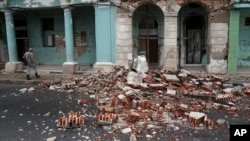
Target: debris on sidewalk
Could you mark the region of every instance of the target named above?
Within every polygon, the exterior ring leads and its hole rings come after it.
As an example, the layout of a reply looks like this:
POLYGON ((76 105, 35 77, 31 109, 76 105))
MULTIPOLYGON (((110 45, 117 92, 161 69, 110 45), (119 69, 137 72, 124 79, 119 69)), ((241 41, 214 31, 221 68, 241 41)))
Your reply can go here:
MULTIPOLYGON (((65 93, 70 93, 75 92, 81 94, 86 94, 96 101, 96 105, 98 109, 96 112, 96 123, 102 125, 108 125, 120 130, 122 133, 126 134, 131 133, 138 137, 145 128, 154 130, 163 129, 175 123, 181 123, 182 126, 209 128, 213 129, 223 125, 226 121, 222 119, 211 119, 208 114, 214 110, 219 110, 231 115, 236 115, 241 106, 237 106, 237 102, 243 97, 249 97, 250 93, 249 88, 242 86, 237 86, 226 85, 227 81, 223 77, 214 75, 195 75, 184 69, 178 70, 174 72, 165 70, 149 70, 145 68, 128 70, 116 65, 113 72, 107 73, 99 72, 87 73, 67 81, 63 80, 57 83, 42 82, 40 86, 47 89, 58 91, 65 93)), ((57 126, 65 128, 80 126, 84 126, 84 119, 76 112, 70 112, 68 117, 64 116, 60 117, 57 126)), ((77 99, 78 106, 82 106, 89 103, 90 101, 83 99, 77 99)), ((180 128, 176 126, 172 129, 178 130, 180 128)), ((130 140, 136 140, 136 138, 132 136, 130 140)), ((150 138, 153 136, 149 135, 147 136, 150 138)))

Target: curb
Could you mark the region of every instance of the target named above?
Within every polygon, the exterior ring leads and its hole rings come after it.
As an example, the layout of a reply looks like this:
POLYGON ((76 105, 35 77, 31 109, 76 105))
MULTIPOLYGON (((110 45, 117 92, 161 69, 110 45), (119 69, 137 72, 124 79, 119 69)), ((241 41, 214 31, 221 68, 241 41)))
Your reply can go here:
POLYGON ((12 84, 25 85, 29 84, 32 85, 36 85, 40 84, 43 80, 8 80, 2 79, 1 81, 0 79, 0 84, 12 84))

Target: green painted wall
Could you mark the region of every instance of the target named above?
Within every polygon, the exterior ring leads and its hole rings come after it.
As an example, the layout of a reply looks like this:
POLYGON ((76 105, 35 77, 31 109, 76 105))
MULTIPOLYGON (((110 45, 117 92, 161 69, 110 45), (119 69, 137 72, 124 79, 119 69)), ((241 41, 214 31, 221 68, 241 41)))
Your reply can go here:
POLYGON ((239 39, 238 41, 239 33, 239 23, 240 11, 238 10, 231 10, 230 13, 229 30, 229 44, 228 61, 228 73, 232 73, 236 72, 237 68, 237 64, 238 50, 238 45, 239 39))
POLYGON ((238 53, 237 66, 250 66, 250 25, 246 26, 245 23, 246 16, 250 18, 250 9, 240 9, 240 16, 239 33, 238 49, 238 53))
POLYGON ((1 7, 5 7, 5 6, 9 7, 24 8, 39 8, 43 7, 45 8, 49 7, 53 7, 57 6, 58 7, 70 4, 90 4, 98 2, 100 0, 70 0, 70 2, 66 2, 66 0, 4 0, 9 2, 3 2, 0 6, 1 7))
POLYGON ((115 39, 115 33, 113 29, 115 28, 114 23, 114 7, 106 6, 95 7, 95 15, 96 23, 95 21, 96 31, 96 55, 96 61, 99 62, 104 62, 115 63, 115 39))
MULTIPOLYGON (((64 13, 62 7, 57 9, 35 10, 21 12, 21 11, 15 14, 15 18, 25 18, 27 19, 29 39, 29 46, 33 48, 34 52, 36 55, 36 62, 42 64, 47 64, 60 65, 66 61, 66 53, 65 42, 63 42, 64 38, 64 13), (42 31, 41 18, 48 18, 53 16, 55 24, 55 33, 59 41, 57 43, 55 47, 44 47, 43 44, 42 31)), ((86 36, 87 46, 81 47, 75 47, 74 51, 75 57, 75 61, 82 65, 87 65, 94 64, 96 61, 95 33, 95 22, 94 7, 90 6, 89 7, 85 6, 86 7, 80 7, 72 9, 73 23, 73 27, 74 31, 86 31, 86 36)))

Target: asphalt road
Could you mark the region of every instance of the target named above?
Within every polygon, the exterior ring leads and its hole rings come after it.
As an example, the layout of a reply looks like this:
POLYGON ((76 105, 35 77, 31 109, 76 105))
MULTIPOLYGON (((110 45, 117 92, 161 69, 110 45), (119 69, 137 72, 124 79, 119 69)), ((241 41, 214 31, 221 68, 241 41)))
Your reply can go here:
MULTIPOLYGON (((36 85, 16 85, 0 84, 0 141, 43 141, 51 137, 56 137, 56 141, 129 141, 129 135, 125 135, 120 132, 120 130, 116 130, 111 126, 106 126, 105 127, 96 124, 96 120, 95 115, 97 110, 95 106, 95 100, 90 98, 88 95, 75 92, 69 94, 43 89, 36 85), (76 111, 84 110, 85 122, 85 126, 82 128, 76 128, 64 130, 56 127, 57 120, 61 115, 61 113, 69 113, 71 110, 76 111), (19 92, 20 89, 25 88, 34 87, 35 92, 23 93, 19 92), (77 104, 77 99, 82 98, 88 100, 87 104, 83 106, 77 104)), ((238 112, 238 116, 232 116, 216 110, 212 111, 209 117, 214 120, 221 118, 227 121, 217 129, 196 129, 187 125, 175 124, 175 129, 170 129, 148 130, 142 131, 142 136, 136 140, 138 141, 151 140, 168 141, 172 141, 176 140, 181 141, 225 141, 229 140, 229 124, 250 124, 249 115, 250 110, 246 108, 242 108, 242 110, 238 112), (153 135, 152 139, 145 137, 148 135, 153 135)), ((240 101, 243 107, 245 105, 250 105, 249 98, 245 99, 244 98, 240 101)))

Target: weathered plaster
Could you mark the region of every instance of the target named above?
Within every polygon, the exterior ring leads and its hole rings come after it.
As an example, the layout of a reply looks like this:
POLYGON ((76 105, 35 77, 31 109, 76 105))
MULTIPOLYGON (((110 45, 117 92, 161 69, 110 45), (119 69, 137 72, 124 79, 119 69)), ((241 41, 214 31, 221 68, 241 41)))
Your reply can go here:
POLYGON ((27 8, 28 7, 34 4, 35 5, 41 5, 48 6, 52 6, 53 4, 56 0, 24 0, 23 4, 24 3, 26 6, 27 4, 27 8), (36 4, 37 3, 39 4, 36 4))

